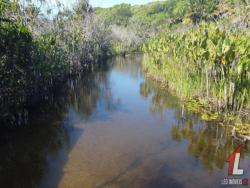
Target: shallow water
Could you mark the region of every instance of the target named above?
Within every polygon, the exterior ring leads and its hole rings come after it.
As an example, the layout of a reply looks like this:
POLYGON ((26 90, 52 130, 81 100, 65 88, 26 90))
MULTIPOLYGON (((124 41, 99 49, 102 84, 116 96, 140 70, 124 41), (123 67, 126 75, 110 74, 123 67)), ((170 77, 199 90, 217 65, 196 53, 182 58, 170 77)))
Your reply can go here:
MULTIPOLYGON (((229 178, 227 174, 228 168, 227 159, 240 143, 233 140, 227 131, 213 123, 206 123, 200 120, 199 116, 185 110, 179 100, 144 75, 141 68, 142 57, 138 54, 124 58, 120 57, 114 58, 99 68, 94 73, 90 73, 80 80, 69 82, 67 92, 62 96, 55 96, 45 105, 39 108, 30 119, 30 126, 14 131, 6 131, 0 134, 1 149, 0 154, 0 187, 27 188, 31 187, 48 188, 138 188, 166 188, 185 187, 189 188, 198 187, 221 187, 221 179, 229 178)), ((244 168, 244 175, 237 178, 249 178, 250 173, 250 150, 249 145, 244 145, 241 155, 240 168, 244 168)))

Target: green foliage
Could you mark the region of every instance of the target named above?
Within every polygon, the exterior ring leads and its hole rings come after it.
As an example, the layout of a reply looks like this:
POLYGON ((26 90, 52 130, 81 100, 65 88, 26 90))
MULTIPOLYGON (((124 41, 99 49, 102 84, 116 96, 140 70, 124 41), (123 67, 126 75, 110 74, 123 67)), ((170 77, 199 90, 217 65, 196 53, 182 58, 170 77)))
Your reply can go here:
MULTIPOLYGON (((34 97, 39 98, 44 96, 58 85, 67 79, 68 75, 77 75, 93 65, 93 63, 112 54, 124 54, 130 52, 138 51, 145 40, 154 36, 161 31, 167 30, 169 32, 150 39, 143 49, 151 56, 147 58, 147 66, 151 73, 167 79, 170 87, 178 86, 176 90, 184 96, 198 95, 202 97, 206 96, 207 100, 213 102, 218 101, 217 107, 227 110, 241 111, 249 107, 249 39, 246 34, 242 35, 219 28, 213 24, 204 24, 184 34, 171 34, 175 27, 186 20, 192 20, 193 24, 198 24, 203 20, 207 20, 222 1, 216 0, 207 1, 201 0, 172 0, 156 2, 138 6, 132 6, 128 4, 121 4, 107 9, 101 8, 92 9, 87 0, 81 0, 70 10, 60 10, 53 20, 48 19, 40 14, 41 9, 30 1, 24 6, 21 1, 14 1, 0 0, 0 7, 0 90, 1 113, 0 118, 14 121, 16 115, 15 110, 28 104, 30 98, 34 97), (169 54, 168 60, 164 57, 169 54), (216 96, 220 100, 215 100, 216 96)), ((243 0, 230 0, 234 7, 243 0)), ((183 24, 185 31, 187 25, 183 24)), ((229 0, 224 0, 227 4, 229 0)))
POLYGON ((216 8, 219 2, 219 0, 209 0, 211 1, 203 0, 189 0, 189 5, 191 14, 191 18, 193 21, 193 23, 197 23, 199 22, 213 12, 216 8))
POLYGON ((117 5, 113 7, 105 9, 103 8, 96 8, 95 10, 96 14, 106 19, 106 24, 112 25, 113 24, 129 26, 134 23, 135 19, 137 24, 143 23, 149 27, 151 26, 160 25, 166 23, 166 19, 174 19, 177 17, 191 17, 194 23, 197 23, 206 18, 210 14, 217 9, 217 6, 220 0, 213 0, 209 1, 201 0, 169 0, 167 1, 163 1, 150 3, 145 5, 135 6, 131 6, 128 4, 123 4, 117 5))
POLYGON ((189 23, 197 24, 202 20, 206 20, 217 8, 218 0, 205 1, 203 0, 169 0, 167 1, 162 1, 149 3, 145 5, 140 5, 132 6, 129 4, 124 4, 116 5, 110 8, 95 8, 94 11, 97 16, 104 19, 105 25, 109 26, 113 29, 119 27, 124 30, 125 27, 128 32, 122 32, 118 34, 116 33, 112 36, 118 35, 122 37, 113 38, 113 48, 116 52, 114 53, 134 51, 134 49, 140 49, 141 46, 146 39, 167 28, 180 23, 184 22, 185 19, 189 18, 190 22, 187 24, 192 25, 189 23), (119 40, 125 35, 129 35, 136 36, 133 45, 126 44, 128 40, 119 40), (133 33, 129 32, 133 30, 133 33), (124 49, 118 49, 122 47, 124 49))
POLYGON ((18 3, 7 1, 0 1, 0 95, 0 125, 13 125, 22 124, 23 122, 19 121, 25 111, 25 107, 36 104, 52 92, 57 86, 61 85, 67 80, 69 75, 74 75, 79 74, 89 68, 93 63, 106 56, 111 48, 107 35, 107 30, 98 22, 93 17, 90 7, 87 2, 83 0, 76 6, 72 12, 68 11, 59 12, 53 22, 43 17, 36 17, 40 10, 33 4, 21 9, 18 3), (47 24, 51 28, 46 28, 45 32, 42 32, 36 27, 35 22, 31 22, 32 18, 46 27, 47 24), (92 25, 83 25, 86 22, 92 25), (89 34, 86 37, 85 33, 89 34), (92 19, 87 21, 85 19, 92 19))
POLYGON ((250 88, 250 46, 249 37, 245 34, 236 34, 230 31, 219 28, 216 24, 206 24, 204 23, 197 27, 186 33, 176 33, 178 34, 166 33, 162 34, 150 40, 144 45, 143 50, 150 56, 145 63, 146 67, 154 74, 160 75, 169 82, 169 85, 185 98, 195 96, 206 99, 211 108, 215 110, 221 109, 225 111, 229 110, 239 112, 250 107, 250 93, 248 88, 250 88))
POLYGON ((113 24, 120 25, 127 25, 129 21, 129 20, 133 15, 133 13, 131 9, 131 5, 123 3, 124 4, 117 5, 113 7, 105 9, 97 8, 95 12, 99 15, 101 15, 101 17, 105 17, 105 23, 109 25, 113 24))
POLYGON ((173 11, 173 15, 178 16, 182 16, 186 15, 188 11, 188 6, 189 8, 188 3, 188 1, 184 0, 180 1, 177 2, 175 7, 173 11))

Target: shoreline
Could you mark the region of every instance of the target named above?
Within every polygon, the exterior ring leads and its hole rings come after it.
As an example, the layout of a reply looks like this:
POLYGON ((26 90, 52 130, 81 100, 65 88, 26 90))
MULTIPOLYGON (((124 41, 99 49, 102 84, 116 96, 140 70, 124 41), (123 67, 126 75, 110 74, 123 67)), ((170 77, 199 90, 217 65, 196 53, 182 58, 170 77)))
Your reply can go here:
POLYGON ((204 99, 199 96, 193 96, 190 98, 183 98, 179 96, 178 95, 174 88, 170 86, 169 82, 160 76, 160 74, 156 75, 150 72, 149 68, 143 63, 142 64, 142 69, 145 74, 145 76, 151 79, 160 84, 160 87, 167 89, 173 94, 178 97, 183 104, 185 109, 189 110, 190 111, 199 115, 201 119, 202 120, 206 122, 215 122, 224 127, 229 127, 232 131, 232 136, 235 138, 239 137, 240 138, 249 138, 250 141, 250 124, 249 120, 243 121, 241 117, 240 116, 236 114, 230 113, 230 111, 224 112, 220 112, 212 110, 211 109, 211 105, 215 105, 213 104, 207 104, 204 99), (239 120, 244 122, 238 122, 239 120))

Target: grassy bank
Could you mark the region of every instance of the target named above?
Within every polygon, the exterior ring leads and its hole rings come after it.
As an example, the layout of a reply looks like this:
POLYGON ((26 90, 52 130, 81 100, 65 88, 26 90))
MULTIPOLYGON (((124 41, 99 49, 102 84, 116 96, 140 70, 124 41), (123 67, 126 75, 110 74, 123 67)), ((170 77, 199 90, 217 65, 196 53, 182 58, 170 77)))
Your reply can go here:
POLYGON ((215 23, 203 23, 186 32, 172 33, 163 33, 151 39, 144 45, 143 50, 146 54, 144 60, 144 66, 147 73, 163 83, 173 91, 182 99, 187 102, 186 107, 201 114, 202 119, 209 121, 219 121, 228 126, 236 126, 239 131, 244 134, 250 134, 249 129, 250 89, 250 46, 249 37, 247 34, 225 29, 219 26, 215 23))

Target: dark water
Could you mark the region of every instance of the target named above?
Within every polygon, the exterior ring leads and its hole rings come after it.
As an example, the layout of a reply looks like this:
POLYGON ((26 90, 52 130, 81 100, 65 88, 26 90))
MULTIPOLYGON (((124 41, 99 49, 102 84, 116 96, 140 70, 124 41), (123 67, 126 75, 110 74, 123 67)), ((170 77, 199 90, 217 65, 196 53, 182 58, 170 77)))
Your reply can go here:
MULTIPOLYGON (((212 123, 206 123, 200 120, 197 115, 182 109, 182 105, 179 100, 150 79, 146 79, 141 69, 141 55, 124 58, 115 58, 92 73, 77 81, 68 82, 67 92, 62 96, 52 96, 47 103, 35 110, 30 119, 30 126, 16 130, 2 131, 0 135, 0 187, 7 188, 29 188, 33 187, 44 188, 126 188, 137 188, 213 187, 221 187, 221 180, 227 177, 228 165, 226 161, 228 157, 240 143, 233 140, 227 131, 212 123)), ((244 169, 244 176, 238 178, 250 178, 250 146, 245 145, 241 154, 240 167, 244 169)))

